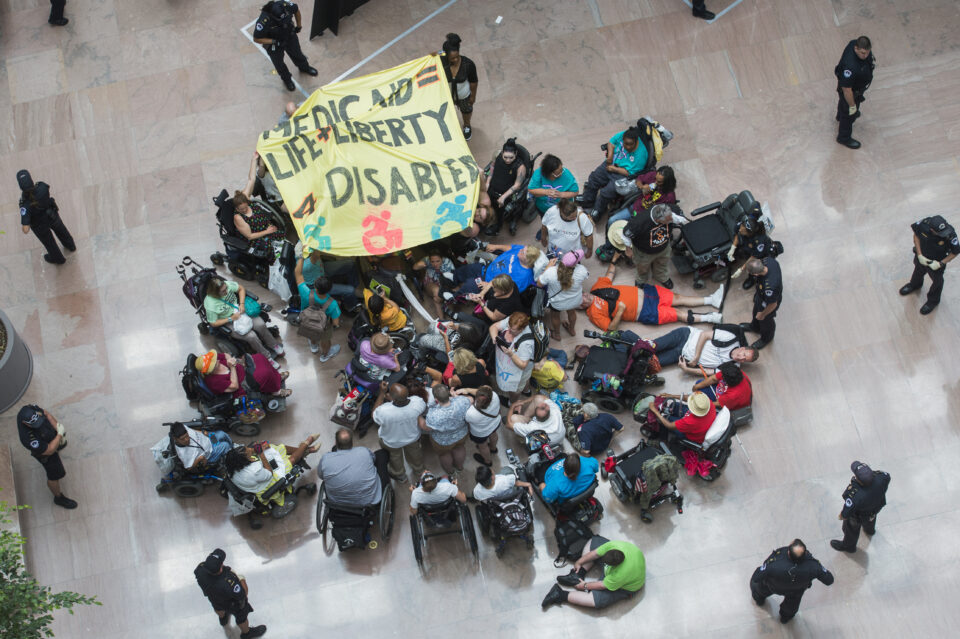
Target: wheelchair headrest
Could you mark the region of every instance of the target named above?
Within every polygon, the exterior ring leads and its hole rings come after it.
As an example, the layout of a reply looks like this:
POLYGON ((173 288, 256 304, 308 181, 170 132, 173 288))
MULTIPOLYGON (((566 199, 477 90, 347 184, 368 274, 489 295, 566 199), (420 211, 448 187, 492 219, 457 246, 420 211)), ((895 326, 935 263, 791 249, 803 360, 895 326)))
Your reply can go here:
POLYGON ((532 156, 526 148, 519 144, 517 144, 517 157, 521 162, 528 170, 528 176, 532 167, 532 156))
POLYGON ((728 407, 723 407, 718 414, 705 436, 704 441, 704 449, 708 448, 720 440, 727 431, 730 426, 731 420, 731 415, 728 407))
POLYGON ((562 513, 569 513, 574 511, 582 504, 592 497, 599 484, 597 479, 595 476, 589 487, 579 494, 572 497, 558 505, 558 511, 562 513))

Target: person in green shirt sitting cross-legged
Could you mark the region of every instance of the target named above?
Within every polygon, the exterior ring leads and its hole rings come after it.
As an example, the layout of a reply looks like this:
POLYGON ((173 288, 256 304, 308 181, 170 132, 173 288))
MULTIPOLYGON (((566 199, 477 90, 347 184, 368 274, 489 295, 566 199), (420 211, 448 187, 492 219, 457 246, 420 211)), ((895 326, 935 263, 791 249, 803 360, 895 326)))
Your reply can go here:
POLYGON ((645 560, 642 552, 635 544, 625 541, 611 541, 596 534, 584 548, 583 554, 568 574, 557 577, 557 581, 541 604, 545 608, 556 603, 567 603, 590 608, 605 608, 619 601, 631 598, 645 585, 645 560), (586 581, 585 576, 598 560, 604 566, 604 576, 602 580, 586 581), (561 586, 574 587, 574 591, 564 590, 561 586))

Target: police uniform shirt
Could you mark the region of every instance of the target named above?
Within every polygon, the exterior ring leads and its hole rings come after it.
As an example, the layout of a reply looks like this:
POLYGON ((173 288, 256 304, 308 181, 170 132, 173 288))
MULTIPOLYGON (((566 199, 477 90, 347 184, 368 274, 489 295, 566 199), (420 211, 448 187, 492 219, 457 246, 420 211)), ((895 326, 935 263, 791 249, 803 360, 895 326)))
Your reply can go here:
POLYGON ((855 91, 865 91, 872 81, 875 63, 872 51, 865 60, 861 60, 854 50, 856 40, 852 40, 848 44, 843 53, 837 68, 838 86, 842 88, 850 88, 855 91))
POLYGON ((670 241, 669 227, 665 224, 655 222, 650 213, 645 212, 630 220, 623 231, 624 236, 628 239, 633 247, 643 253, 652 254, 660 253, 667 247, 670 241))
POLYGON ((759 568, 764 585, 776 593, 785 593, 802 591, 810 587, 813 580, 817 579, 829 586, 834 582, 834 576, 825 567, 808 552, 803 557, 799 562, 794 562, 789 555, 789 547, 785 546, 773 551, 759 568))
POLYGON ((780 267, 776 259, 767 257, 769 258, 763 258, 762 262, 767 269, 767 273, 756 277, 757 284, 755 294, 755 303, 762 309, 774 303, 780 304, 782 297, 782 277, 780 267))
POLYGON ((921 253, 925 258, 941 261, 951 253, 960 255, 960 242, 956 233, 952 226, 948 224, 939 216, 925 218, 911 225, 912 229, 919 240, 921 253))
POLYGON ((246 595, 239 578, 228 566, 223 566, 222 572, 217 575, 211 575, 201 564, 195 571, 195 575, 204 593, 217 610, 233 610, 242 608, 246 601, 246 595))
POLYGON ((747 251, 750 256, 758 259, 766 257, 769 253, 772 247, 772 242, 766 233, 759 233, 751 236, 739 234, 740 238, 739 245, 743 250, 747 251))
POLYGON ((283 5, 284 11, 284 16, 283 20, 278 19, 270 10, 262 10, 255 26, 254 38, 268 38, 281 41, 294 33, 294 17, 299 8, 296 4, 282 0, 274 0, 274 4, 278 4, 283 5))
POLYGON ((34 423, 29 425, 24 424, 22 420, 18 419, 18 430, 20 439, 24 447, 37 459, 42 461, 49 445, 57 436, 57 431, 47 419, 42 409, 38 406, 29 406, 37 411, 37 416, 34 423))
POLYGON ((868 517, 875 515, 886 505, 885 496, 890 480, 890 475, 882 471, 874 471, 873 480, 869 486, 863 486, 853 480, 843 493, 844 505, 841 516, 845 519, 853 515, 868 517))
POLYGON ((49 217, 48 211, 52 210, 56 210, 56 204, 54 199, 49 196, 49 185, 43 182, 39 182, 35 184, 33 193, 34 195, 33 201, 29 201, 25 194, 22 194, 19 201, 21 220, 21 225, 26 226, 33 226, 45 224, 49 221, 49 217))

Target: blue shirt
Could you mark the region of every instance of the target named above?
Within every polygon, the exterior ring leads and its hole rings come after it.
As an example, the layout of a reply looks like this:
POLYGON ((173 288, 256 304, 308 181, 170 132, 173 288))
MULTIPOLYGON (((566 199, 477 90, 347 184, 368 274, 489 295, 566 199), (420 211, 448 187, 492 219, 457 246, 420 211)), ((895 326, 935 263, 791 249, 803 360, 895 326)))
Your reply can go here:
MULTIPOLYGON (((312 289, 305 283, 298 284, 298 291, 301 302, 301 311, 307 308, 310 304, 310 296, 312 292, 314 305, 321 306, 327 301, 329 295, 321 296, 313 292, 312 289)), ((339 318, 341 314, 341 310, 337 301, 331 298, 330 304, 326 307, 325 312, 331 320, 339 318)))
MULTIPOLYGON (((528 185, 528 189, 554 189, 561 192, 572 192, 576 193, 580 190, 576 179, 568 169, 564 167, 560 177, 555 179, 549 178, 545 178, 539 168, 534 171, 528 185)), ((559 198, 553 197, 542 196, 535 199, 535 204, 541 213, 545 212, 559 201, 559 198)))
POLYGON ((510 276, 517 288, 518 292, 522 292, 534 283, 533 270, 523 265, 518 254, 524 245, 512 245, 511 249, 497 257, 492 263, 487 266, 484 275, 484 280, 490 282, 497 276, 504 273, 510 276))
POLYGON ((544 501, 549 503, 565 501, 582 493, 592 484, 599 469, 599 464, 597 460, 591 457, 580 457, 581 465, 580 472, 575 480, 571 480, 563 473, 564 459, 560 459, 548 468, 544 478, 545 486, 542 492, 542 497, 544 501))
POLYGON ((613 415, 606 413, 600 413, 593 419, 585 422, 580 428, 578 434, 582 447, 592 455, 602 453, 609 445, 614 431, 619 431, 624 427, 613 415))
POLYGON ((631 176, 638 174, 645 168, 648 160, 648 154, 645 146, 638 139, 636 149, 631 152, 627 151, 623 145, 623 136, 624 132, 619 132, 610 138, 609 142, 613 149, 612 163, 616 166, 626 169, 631 176))

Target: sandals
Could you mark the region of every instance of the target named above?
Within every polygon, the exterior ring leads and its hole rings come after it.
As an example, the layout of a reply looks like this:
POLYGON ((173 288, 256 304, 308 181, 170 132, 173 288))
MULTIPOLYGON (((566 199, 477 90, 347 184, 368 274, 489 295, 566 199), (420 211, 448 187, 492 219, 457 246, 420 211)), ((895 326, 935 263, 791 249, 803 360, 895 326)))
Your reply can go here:
POLYGON ((473 458, 475 460, 479 463, 483 465, 488 467, 492 467, 492 462, 486 462, 480 453, 474 453, 473 458))
POLYGON ((567 331, 571 336, 576 336, 575 330, 574 329, 569 323, 565 322, 561 324, 567 331))
POLYGON ((290 375, 290 371, 284 371, 280 373, 280 376, 283 381, 284 380, 288 379, 289 375, 290 375))
POLYGON ((561 340, 559 331, 556 330, 551 328, 549 332, 550 334, 550 338, 554 340, 559 340, 560 338, 561 340))
POLYGON ((281 390, 273 394, 273 396, 278 397, 284 397, 282 398, 288 397, 294 392, 290 389, 281 389, 281 390))

